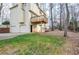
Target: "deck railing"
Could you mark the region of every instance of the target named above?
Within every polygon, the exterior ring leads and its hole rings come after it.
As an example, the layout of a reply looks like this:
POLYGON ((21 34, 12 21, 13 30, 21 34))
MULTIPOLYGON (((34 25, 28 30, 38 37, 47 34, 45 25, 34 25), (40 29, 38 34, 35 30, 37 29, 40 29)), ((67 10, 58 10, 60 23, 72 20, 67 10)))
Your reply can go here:
POLYGON ((43 22, 47 23, 47 19, 48 18, 44 17, 44 15, 43 15, 36 17, 32 17, 31 20, 31 22, 43 22))

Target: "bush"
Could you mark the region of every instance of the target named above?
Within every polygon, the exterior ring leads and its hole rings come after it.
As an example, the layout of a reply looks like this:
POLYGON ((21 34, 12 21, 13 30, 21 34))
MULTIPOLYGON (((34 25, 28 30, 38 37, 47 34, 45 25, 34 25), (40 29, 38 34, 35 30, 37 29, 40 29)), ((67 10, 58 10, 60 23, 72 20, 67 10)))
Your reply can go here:
POLYGON ((10 22, 8 21, 6 21, 1 24, 5 25, 10 25, 10 22))
POLYGON ((74 23, 70 22, 68 28, 69 30, 73 31, 74 29, 73 28, 73 24, 74 23))
POLYGON ((78 28, 77 26, 76 31, 79 32, 79 27, 78 28))

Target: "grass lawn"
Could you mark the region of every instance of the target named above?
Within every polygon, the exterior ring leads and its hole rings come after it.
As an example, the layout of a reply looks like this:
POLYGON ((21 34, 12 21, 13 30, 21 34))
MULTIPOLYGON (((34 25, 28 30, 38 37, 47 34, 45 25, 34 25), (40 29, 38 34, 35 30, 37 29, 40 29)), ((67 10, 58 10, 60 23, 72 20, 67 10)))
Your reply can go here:
POLYGON ((48 54, 46 55, 51 54, 62 54, 62 48, 65 41, 66 40, 62 37, 55 36, 41 35, 37 33, 31 33, 29 34, 19 35, 19 36, 5 40, 1 40, 0 43, 0 54, 21 54, 28 55, 26 54, 31 55, 37 55, 40 54, 38 55, 44 54, 42 55, 48 54))

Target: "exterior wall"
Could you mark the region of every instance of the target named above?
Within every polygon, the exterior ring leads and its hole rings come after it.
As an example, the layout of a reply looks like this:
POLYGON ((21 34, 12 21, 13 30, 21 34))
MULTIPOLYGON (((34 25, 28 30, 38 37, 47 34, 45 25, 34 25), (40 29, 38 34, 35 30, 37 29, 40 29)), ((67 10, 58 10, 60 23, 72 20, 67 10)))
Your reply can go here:
POLYGON ((30 4, 28 2, 25 7, 25 16, 24 20, 25 18, 25 22, 24 26, 21 26, 21 32, 24 32, 29 33, 30 31, 30 24, 31 26, 30 20, 31 16, 29 11, 30 9, 30 4))
POLYGON ((20 18, 18 19, 20 19, 19 22, 24 22, 24 17, 23 13, 24 11, 22 9, 22 4, 18 4, 18 8, 19 14, 18 14, 20 18))
POLYGON ((38 24, 37 27, 37 32, 45 32, 45 29, 44 24, 38 24))
POLYGON ((10 32, 28 32, 29 34, 30 30, 30 15, 29 11, 30 7, 28 7, 31 5, 27 4, 28 6, 24 7, 26 8, 25 11, 25 17, 24 19, 24 14, 22 8, 22 4, 18 4, 18 6, 12 9, 11 10, 11 16, 10 20, 11 18, 10 25, 10 32), (20 22, 25 22, 23 23, 25 24, 20 24, 20 22), (26 21, 24 21, 24 20, 25 20, 26 21))
POLYGON ((10 32, 20 32, 19 29, 19 13, 18 9, 19 11, 18 7, 14 7, 16 8, 11 9, 10 22, 10 32))
POLYGON ((45 32, 45 24, 36 24, 38 25, 33 25, 33 32, 45 32))

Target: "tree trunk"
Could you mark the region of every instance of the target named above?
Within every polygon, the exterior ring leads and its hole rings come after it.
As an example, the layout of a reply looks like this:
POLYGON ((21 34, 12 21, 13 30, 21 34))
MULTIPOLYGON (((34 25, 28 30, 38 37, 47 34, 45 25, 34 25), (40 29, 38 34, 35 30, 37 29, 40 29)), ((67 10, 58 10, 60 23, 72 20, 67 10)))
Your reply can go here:
POLYGON ((64 25, 64 37, 67 37, 67 31, 69 18, 69 13, 68 4, 67 3, 65 4, 66 8, 66 17, 64 25))
POLYGON ((0 3, 0 15, 1 17, 1 12, 3 5, 4 4, 0 3))
POLYGON ((62 5, 60 3, 60 21, 59 30, 62 30, 62 23, 61 19, 62 15, 61 16, 62 12, 62 5))
POLYGON ((54 30, 53 23, 52 11, 52 3, 50 3, 50 17, 52 18, 50 18, 52 26, 52 32, 54 30))
MULTIPOLYGON (((0 19, 1 17, 1 11, 3 7, 3 3, 0 3, 0 19)), ((3 23, 3 20, 2 21, 3 23)))

